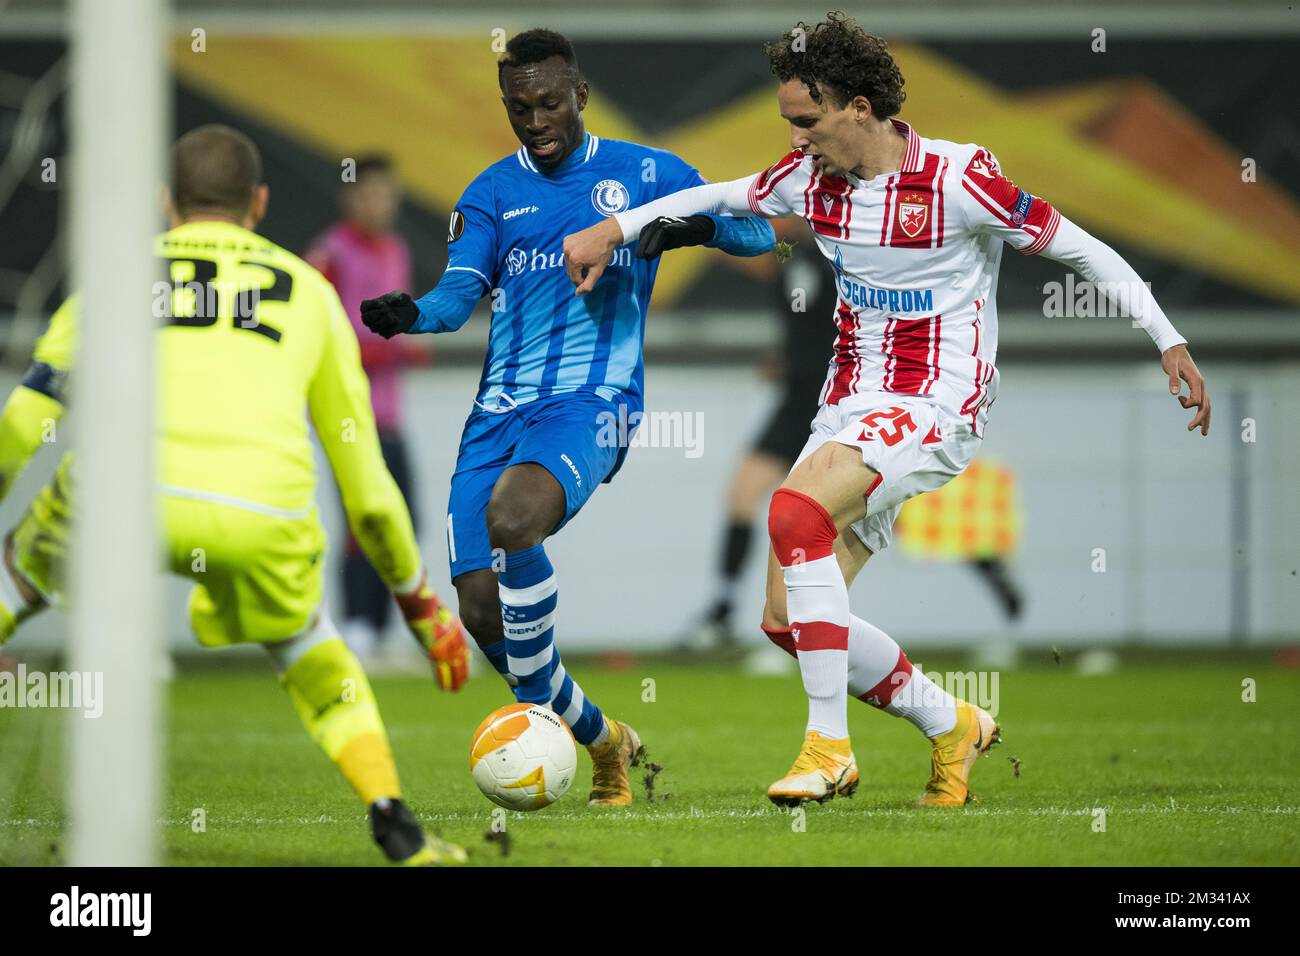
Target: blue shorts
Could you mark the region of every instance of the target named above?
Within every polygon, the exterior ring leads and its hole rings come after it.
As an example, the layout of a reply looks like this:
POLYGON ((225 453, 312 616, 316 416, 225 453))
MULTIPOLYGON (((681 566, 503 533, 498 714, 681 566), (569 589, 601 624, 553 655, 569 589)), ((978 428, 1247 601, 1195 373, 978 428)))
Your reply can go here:
POLYGON ((624 402, 610 401, 589 392, 568 392, 536 400, 503 412, 490 412, 476 406, 466 421, 451 482, 447 520, 447 536, 451 578, 493 565, 486 519, 487 505, 499 476, 510 466, 528 462, 540 464, 561 483, 566 499, 565 516, 552 532, 559 530, 576 515, 600 483, 611 481, 623 463, 633 429, 626 424, 638 409, 624 402))

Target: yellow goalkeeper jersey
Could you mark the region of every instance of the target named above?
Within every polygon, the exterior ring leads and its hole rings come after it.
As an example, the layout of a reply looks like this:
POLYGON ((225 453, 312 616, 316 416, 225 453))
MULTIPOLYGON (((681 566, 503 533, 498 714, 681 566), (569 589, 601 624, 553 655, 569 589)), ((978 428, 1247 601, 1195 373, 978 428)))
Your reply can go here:
MULTIPOLYGON (((357 339, 332 285, 309 264, 251 231, 225 221, 195 221, 172 229, 155 240, 163 277, 155 287, 155 312, 159 315, 157 420, 159 488, 165 494, 204 499, 266 513, 305 516, 314 512, 316 481, 309 415, 336 475, 349 521, 364 551, 389 586, 407 583, 418 574, 421 564, 408 510, 382 458, 357 339)), ((32 368, 7 405, 0 426, 0 479, 6 489, 40 442, 42 425, 61 412, 63 379, 73 363, 81 305, 74 295, 57 312, 37 345, 32 368)))

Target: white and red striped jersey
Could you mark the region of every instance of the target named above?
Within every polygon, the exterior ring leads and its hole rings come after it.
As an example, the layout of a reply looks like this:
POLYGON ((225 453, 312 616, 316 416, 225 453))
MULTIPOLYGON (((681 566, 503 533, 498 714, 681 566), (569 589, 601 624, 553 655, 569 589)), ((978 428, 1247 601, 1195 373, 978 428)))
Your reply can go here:
POLYGON ((1026 254, 1040 253, 1051 241, 1061 217, 1047 201, 1028 194, 1003 175, 994 156, 984 147, 924 138, 900 120, 892 121, 908 142, 901 170, 869 179, 821 174, 812 158, 797 149, 751 180, 748 192, 749 209, 761 216, 799 215, 811 225, 817 245, 834 267, 839 295, 834 320, 838 333, 820 402, 834 405, 850 394, 877 392, 925 396, 964 419, 980 435, 998 390, 996 285, 1003 242, 1026 254))

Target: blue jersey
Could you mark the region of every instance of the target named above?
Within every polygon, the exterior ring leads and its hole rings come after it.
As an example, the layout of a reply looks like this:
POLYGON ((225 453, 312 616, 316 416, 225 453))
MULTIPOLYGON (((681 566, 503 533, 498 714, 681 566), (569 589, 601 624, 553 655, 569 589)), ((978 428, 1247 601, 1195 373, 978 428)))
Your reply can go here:
MULTIPOLYGON (((668 151, 589 135, 556 169, 542 173, 524 148, 486 168, 465 190, 450 220, 447 280, 459 273, 476 276, 493 305, 489 342, 476 403, 491 409, 509 407, 564 392, 589 392, 639 408, 643 407, 643 345, 645 320, 659 260, 636 259, 634 242, 617 248, 606 271, 590 293, 578 299, 566 272, 562 251, 563 239, 615 213, 705 182, 698 171, 668 151)), ((764 220, 714 217, 719 229, 710 244, 738 255, 755 255, 773 247, 773 231, 764 220)), ((433 321, 414 331, 446 331, 457 327, 433 321)))

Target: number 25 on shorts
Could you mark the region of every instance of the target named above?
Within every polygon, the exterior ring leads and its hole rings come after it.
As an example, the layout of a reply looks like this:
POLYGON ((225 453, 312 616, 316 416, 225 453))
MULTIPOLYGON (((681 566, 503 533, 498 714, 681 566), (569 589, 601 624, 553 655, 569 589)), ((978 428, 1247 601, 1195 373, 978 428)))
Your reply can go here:
POLYGON ((888 447, 893 447, 906 438, 908 434, 918 430, 909 410, 895 406, 877 410, 863 417, 860 421, 864 427, 858 441, 870 441, 878 438, 888 447))

